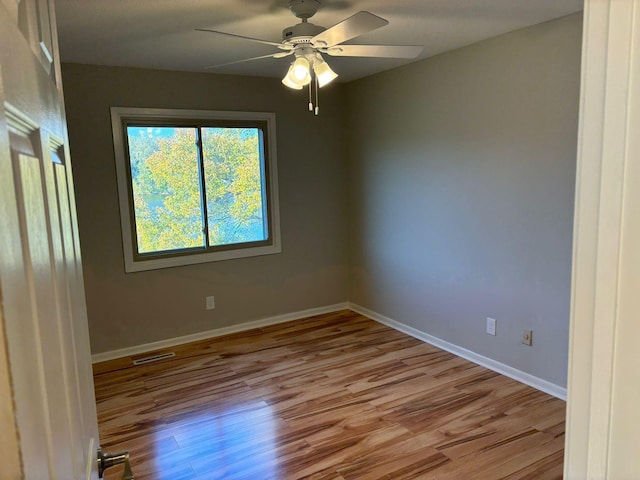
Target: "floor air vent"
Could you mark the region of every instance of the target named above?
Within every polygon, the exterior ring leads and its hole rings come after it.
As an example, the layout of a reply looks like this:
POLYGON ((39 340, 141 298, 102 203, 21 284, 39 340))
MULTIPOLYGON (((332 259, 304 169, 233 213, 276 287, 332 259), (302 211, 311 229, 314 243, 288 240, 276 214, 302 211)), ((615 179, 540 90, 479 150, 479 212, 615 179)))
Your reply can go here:
POLYGON ((165 353, 152 356, 140 359, 134 360, 133 364, 135 365, 139 365, 153 362, 168 358, 175 357, 175 353, 173 352, 167 352, 169 353, 165 353))

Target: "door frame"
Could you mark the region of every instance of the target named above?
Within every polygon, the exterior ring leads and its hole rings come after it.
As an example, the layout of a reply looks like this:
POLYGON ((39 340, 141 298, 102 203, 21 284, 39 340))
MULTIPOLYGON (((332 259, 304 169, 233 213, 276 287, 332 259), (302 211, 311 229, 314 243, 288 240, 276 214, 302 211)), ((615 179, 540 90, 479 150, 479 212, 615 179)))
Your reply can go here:
MULTIPOLYGON (((637 318, 633 318, 630 300, 623 292, 632 287, 637 291, 640 284, 640 272, 630 273, 628 263, 639 250, 629 243, 629 232, 637 231, 640 221, 637 209, 634 216, 630 201, 640 194, 637 167, 630 168, 640 157, 640 145, 629 132, 640 131, 640 0, 585 0, 580 111, 574 228, 566 441, 564 479, 633 478, 625 475, 637 474, 640 467, 637 455, 613 454, 611 445, 619 445, 635 429, 631 425, 623 433, 614 419, 629 408, 624 403, 640 395, 640 388, 624 367, 630 353, 621 342, 621 332, 629 333, 629 328, 638 333, 637 318)), ((637 431, 637 413, 627 412, 635 417, 626 419, 637 431)))

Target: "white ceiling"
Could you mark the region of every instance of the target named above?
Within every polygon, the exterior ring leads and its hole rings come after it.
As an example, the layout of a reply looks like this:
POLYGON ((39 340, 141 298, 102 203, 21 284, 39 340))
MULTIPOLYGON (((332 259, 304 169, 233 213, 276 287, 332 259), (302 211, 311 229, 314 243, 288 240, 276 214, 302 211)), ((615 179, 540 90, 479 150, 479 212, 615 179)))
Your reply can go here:
MULTIPOLYGON (((203 72, 203 67, 277 52, 271 46, 195 31, 194 28, 208 28, 271 41, 280 42, 282 29, 300 22, 287 8, 288 0, 55 0, 62 60, 68 62, 203 72)), ((346 44, 394 44, 425 45, 419 59, 431 56, 507 32, 582 10, 583 0, 321 0, 322 5, 311 22, 328 28, 360 10, 369 11, 390 21, 389 25, 352 40, 346 44)), ((327 60, 343 81, 349 81, 415 61, 411 60, 331 57, 327 60)), ((205 71, 216 73, 276 77, 283 77, 291 58, 265 59, 205 71)))

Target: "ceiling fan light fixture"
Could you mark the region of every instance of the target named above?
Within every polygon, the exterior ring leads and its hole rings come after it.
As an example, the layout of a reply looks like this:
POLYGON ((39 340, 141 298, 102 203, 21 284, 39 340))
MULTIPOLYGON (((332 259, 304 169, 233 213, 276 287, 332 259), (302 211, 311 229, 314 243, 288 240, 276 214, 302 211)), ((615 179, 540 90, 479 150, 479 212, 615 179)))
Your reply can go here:
POLYGON ((291 68, 292 80, 301 85, 306 85, 311 81, 310 66, 309 62, 305 57, 299 56, 293 63, 291 68))
POLYGON ((301 90, 303 87, 303 85, 295 80, 295 78, 293 74, 293 65, 292 65, 285 76, 282 80, 282 83, 289 88, 297 90, 301 90))
POLYGON ((311 82, 310 62, 304 57, 298 57, 290 66, 288 72, 281 82, 287 87, 298 90, 302 89, 303 87, 311 82))
POLYGON ((292 82, 291 81, 288 76, 285 76, 285 78, 283 78, 282 83, 286 86, 292 89, 301 90, 302 90, 303 86, 296 84, 292 82))
POLYGON ((339 76, 333 71, 326 61, 321 58, 314 63, 314 69, 316 76, 318 80, 318 86, 321 88, 329 83, 339 76))

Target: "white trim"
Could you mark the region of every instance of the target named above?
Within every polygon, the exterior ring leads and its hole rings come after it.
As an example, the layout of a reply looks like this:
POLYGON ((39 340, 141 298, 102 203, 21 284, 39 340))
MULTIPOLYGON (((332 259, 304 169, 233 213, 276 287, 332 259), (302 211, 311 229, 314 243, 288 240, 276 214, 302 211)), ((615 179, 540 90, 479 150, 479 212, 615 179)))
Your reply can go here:
POLYGON ((39 125, 13 105, 5 100, 4 104, 7 126, 9 130, 22 135, 27 136, 39 129, 39 125))
POLYGON ((92 474, 94 471, 94 464, 96 463, 97 451, 95 447, 95 440, 92 436, 89 441, 88 449, 86 452, 87 456, 85 464, 85 480, 92 480, 92 474))
MULTIPOLYGON (((586 0, 584 18, 580 119, 578 148, 574 236, 568 380, 567 433, 565 449, 564 478, 570 480, 618 478, 638 478, 640 463, 634 454, 637 423, 627 413, 637 412, 637 406, 628 412, 616 410, 616 402, 624 401, 624 395, 616 394, 614 380, 627 365, 615 356, 624 355, 617 337, 622 326, 637 322, 637 311, 630 316, 623 313, 624 304, 621 293, 630 288, 638 291, 633 279, 623 275, 637 244, 624 246, 623 233, 638 224, 637 211, 625 211, 624 205, 639 188, 629 175, 630 167, 637 163, 638 155, 632 144, 640 123, 632 108, 638 108, 640 95, 637 71, 638 49, 640 38, 640 4, 635 0, 586 0), (621 417, 628 427, 629 437, 616 438, 628 448, 615 448, 617 459, 612 457, 612 441, 616 441, 614 417, 621 417)), ((628 383, 637 385, 637 371, 628 383)))
POLYGON ((276 145, 277 141, 276 126, 276 114, 269 112, 222 111, 120 107, 110 107, 120 213, 124 260, 124 268, 127 273, 180 266, 281 253, 281 245, 276 145), (127 117, 142 118, 163 118, 217 120, 245 120, 267 122, 268 163, 269 201, 271 208, 271 222, 268 229, 273 240, 270 245, 225 250, 188 255, 136 261, 133 254, 134 246, 131 230, 133 220, 130 214, 129 185, 122 120, 127 117))
POLYGON ((349 309, 355 312, 368 317, 378 322, 460 357, 496 372, 523 383, 565 401, 567 392, 565 388, 542 379, 472 351, 456 345, 426 333, 361 306, 353 303, 349 303, 349 309))
POLYGON ((365 316, 371 319, 465 359, 525 384, 563 400, 566 400, 566 389, 562 387, 522 371, 426 333, 361 306, 350 302, 346 302, 337 304, 284 314, 221 328, 149 343, 112 351, 104 352, 92 355, 92 363, 96 363, 145 353, 197 341, 199 341, 258 328, 348 309, 365 316))
POLYGON ((149 352, 197 341, 245 331, 253 329, 324 314, 345 310, 349 308, 349 304, 345 302, 332 305, 314 308, 270 317, 193 334, 139 345, 122 349, 99 353, 92 355, 92 363, 97 363, 101 362, 149 352))
POLYGON ((58 149, 64 145, 64 142, 58 137, 50 133, 49 134, 49 139, 50 149, 57 152, 58 149))

